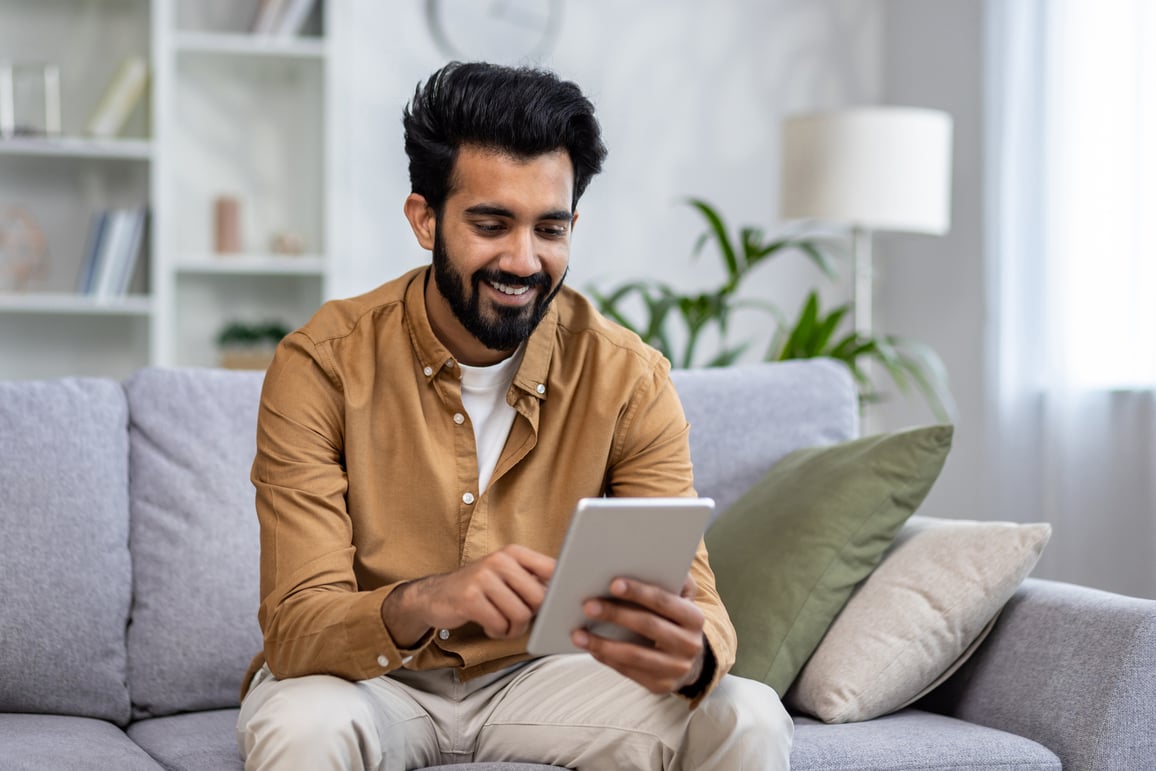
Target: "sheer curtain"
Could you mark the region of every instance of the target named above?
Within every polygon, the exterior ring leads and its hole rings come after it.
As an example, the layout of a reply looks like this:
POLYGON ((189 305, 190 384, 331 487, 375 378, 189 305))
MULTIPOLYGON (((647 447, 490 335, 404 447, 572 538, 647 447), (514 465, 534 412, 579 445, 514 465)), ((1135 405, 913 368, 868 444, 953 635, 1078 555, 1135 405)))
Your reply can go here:
POLYGON ((991 303, 988 346, 990 423, 988 427, 992 510, 1007 518, 1050 521, 1055 533, 1036 574, 1141 596, 1156 597, 1156 192, 1156 36, 1156 4, 1146 0, 988 0, 986 139, 987 267, 991 303))

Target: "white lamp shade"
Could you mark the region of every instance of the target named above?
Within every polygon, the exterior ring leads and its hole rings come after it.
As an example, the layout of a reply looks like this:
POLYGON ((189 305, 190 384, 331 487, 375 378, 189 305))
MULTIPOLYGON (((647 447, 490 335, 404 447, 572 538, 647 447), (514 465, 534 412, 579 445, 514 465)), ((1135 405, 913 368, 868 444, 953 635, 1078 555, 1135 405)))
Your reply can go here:
POLYGON ((785 220, 809 219, 847 223, 875 230, 886 230, 943 235, 950 227, 950 204, 952 120, 946 112, 915 108, 872 107, 792 116, 784 122, 780 216, 785 220))

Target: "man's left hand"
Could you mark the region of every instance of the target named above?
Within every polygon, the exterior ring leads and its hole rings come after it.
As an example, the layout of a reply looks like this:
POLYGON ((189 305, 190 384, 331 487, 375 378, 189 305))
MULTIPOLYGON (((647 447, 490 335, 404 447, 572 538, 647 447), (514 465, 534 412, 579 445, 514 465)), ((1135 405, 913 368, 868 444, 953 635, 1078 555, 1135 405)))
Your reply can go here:
POLYGON ((594 658, 657 694, 673 693, 696 681, 701 674, 704 656, 704 615, 693 602, 698 587, 689 575, 680 594, 675 594, 653 585, 631 579, 617 578, 610 585, 611 597, 587 600, 583 607, 587 618, 602 622, 611 622, 630 630, 653 642, 653 647, 607 639, 584 630, 575 630, 571 636, 574 644, 592 654, 594 658))

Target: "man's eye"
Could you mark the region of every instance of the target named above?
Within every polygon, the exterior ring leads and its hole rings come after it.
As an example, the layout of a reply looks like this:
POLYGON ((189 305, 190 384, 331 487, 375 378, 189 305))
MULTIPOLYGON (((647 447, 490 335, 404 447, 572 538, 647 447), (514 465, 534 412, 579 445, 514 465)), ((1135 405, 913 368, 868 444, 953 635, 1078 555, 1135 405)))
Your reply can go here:
POLYGON ((498 223, 489 223, 479 222, 474 225, 476 230, 482 233, 495 233, 500 232, 504 227, 498 223))
POLYGON ((553 227, 543 227, 539 228, 539 233, 549 238, 564 238, 567 234, 567 228, 560 226, 555 226, 553 227))

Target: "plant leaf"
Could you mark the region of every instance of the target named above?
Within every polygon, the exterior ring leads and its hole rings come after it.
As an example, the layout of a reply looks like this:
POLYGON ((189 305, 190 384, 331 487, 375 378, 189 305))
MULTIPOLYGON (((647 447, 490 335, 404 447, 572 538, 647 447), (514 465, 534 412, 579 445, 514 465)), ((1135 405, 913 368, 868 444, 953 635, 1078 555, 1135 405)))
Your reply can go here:
POLYGON ((749 347, 749 341, 736 347, 723 349, 712 359, 705 365, 708 367, 723 367, 732 365, 749 347))
POLYGON ((729 279, 733 280, 740 275, 738 261, 735 250, 720 214, 715 209, 701 199, 689 198, 688 203, 700 212, 707 221, 709 228, 708 233, 712 234, 718 246, 726 268, 729 279))
POLYGON ((814 264, 830 279, 836 278, 836 272, 824 253, 816 246, 814 242, 805 240, 798 240, 791 243, 809 257, 814 264))
POLYGON ((818 314, 818 296, 816 291, 812 290, 808 295, 798 318, 790 332, 779 356, 780 360, 798 358, 808 358, 808 343, 814 335, 818 314))

